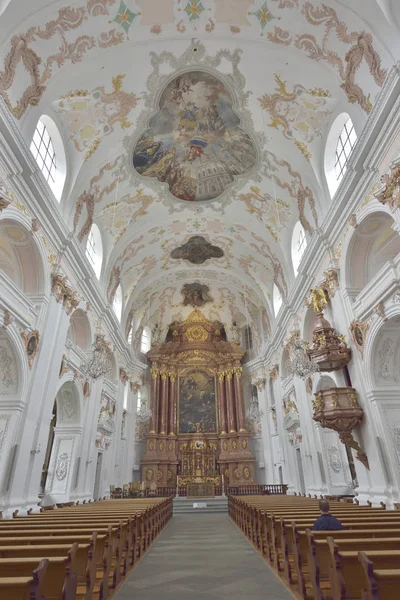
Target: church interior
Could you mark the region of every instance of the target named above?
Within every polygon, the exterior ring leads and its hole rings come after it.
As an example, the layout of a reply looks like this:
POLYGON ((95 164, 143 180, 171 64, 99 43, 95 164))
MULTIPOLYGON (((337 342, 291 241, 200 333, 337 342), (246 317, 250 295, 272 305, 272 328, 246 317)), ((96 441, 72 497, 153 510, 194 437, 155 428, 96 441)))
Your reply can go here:
POLYGON ((180 598, 262 598, 318 600, 396 600, 400 586, 400 351, 400 2, 394 0, 199 0, 0 0, 0 597, 9 600, 83 600, 180 598), (339 520, 343 530, 318 530, 315 522, 328 514, 339 520))

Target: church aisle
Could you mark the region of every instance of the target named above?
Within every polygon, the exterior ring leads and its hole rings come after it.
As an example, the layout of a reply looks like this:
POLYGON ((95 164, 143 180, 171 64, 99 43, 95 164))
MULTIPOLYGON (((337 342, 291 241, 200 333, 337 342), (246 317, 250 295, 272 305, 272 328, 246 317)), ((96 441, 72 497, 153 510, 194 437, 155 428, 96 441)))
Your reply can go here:
POLYGON ((270 600, 290 600, 292 596, 267 564, 251 546, 232 522, 227 515, 215 514, 175 515, 148 553, 134 570, 114 597, 117 600, 130 600, 137 597, 141 600, 155 600, 159 598, 166 600, 181 600, 206 598, 260 600, 266 598, 270 600))

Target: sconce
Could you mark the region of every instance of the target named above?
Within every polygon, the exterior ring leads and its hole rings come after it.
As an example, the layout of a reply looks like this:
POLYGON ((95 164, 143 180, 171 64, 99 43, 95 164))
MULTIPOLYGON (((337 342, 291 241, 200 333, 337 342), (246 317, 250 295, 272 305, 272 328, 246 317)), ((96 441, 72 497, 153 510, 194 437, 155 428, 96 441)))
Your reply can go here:
POLYGON ((38 447, 35 451, 33 448, 30 452, 31 455, 36 455, 40 453, 41 451, 41 445, 40 443, 38 447))

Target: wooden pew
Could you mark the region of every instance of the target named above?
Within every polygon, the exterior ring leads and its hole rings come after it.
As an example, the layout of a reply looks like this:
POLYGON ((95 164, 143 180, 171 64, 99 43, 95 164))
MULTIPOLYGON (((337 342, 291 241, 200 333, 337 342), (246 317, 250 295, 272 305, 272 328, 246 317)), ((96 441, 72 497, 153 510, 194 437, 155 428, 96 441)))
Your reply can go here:
MULTIPOLYGON (((365 573, 359 559, 359 550, 354 550, 348 551, 339 549, 333 538, 329 537, 327 541, 330 555, 330 567, 329 571, 332 596, 335 600, 344 600, 349 598, 356 599, 361 599, 362 595, 362 590, 365 585, 365 573)), ((397 550, 388 550, 384 549, 374 550, 367 550, 368 559, 373 562, 375 569, 391 569, 399 567, 400 563, 400 548, 397 550)))
POLYGON ((365 552, 359 552, 359 559, 364 571, 364 577, 365 587, 363 590, 363 600, 394 600, 399 597, 400 583, 400 569, 375 569, 373 563, 365 552))
MULTIPOLYGON (((31 576, 26 577, 11 577, 9 576, 0 578, 0 598, 7 600, 43 600, 43 582, 48 566, 48 560, 44 559, 39 564, 37 568, 33 571, 31 576)), ((70 600, 66 598, 65 600, 70 600)))

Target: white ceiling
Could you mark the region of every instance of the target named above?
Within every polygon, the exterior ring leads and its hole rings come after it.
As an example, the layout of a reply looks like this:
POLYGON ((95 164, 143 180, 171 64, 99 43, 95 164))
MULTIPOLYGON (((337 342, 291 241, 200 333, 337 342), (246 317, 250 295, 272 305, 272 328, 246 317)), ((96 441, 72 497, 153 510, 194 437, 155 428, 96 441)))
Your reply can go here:
MULTIPOLYGON (((61 205, 62 214, 78 234, 83 231, 88 210, 102 232, 105 255, 102 282, 110 294, 120 280, 125 298, 125 316, 142 310, 149 287, 158 295, 153 307, 162 305, 166 323, 176 312, 177 296, 165 294, 166 289, 191 280, 209 284, 213 296, 220 298, 229 287, 241 312, 244 293, 256 308, 266 307, 269 320, 273 319, 271 297, 274 280, 284 296, 294 279, 290 257, 291 235, 299 216, 311 235, 331 202, 324 174, 324 149, 329 128, 338 114, 348 112, 359 135, 387 74, 400 55, 399 41, 400 3, 395 0, 357 0, 314 2, 295 0, 125 0, 127 22, 121 22, 121 0, 82 0, 75 2, 32 0, 28 3, 0 0, 0 91, 29 144, 37 119, 44 113, 53 118, 63 138, 67 156, 67 178, 61 205), (133 147, 157 109, 157 99, 166 83, 177 73, 195 68, 216 74, 229 90, 242 128, 252 137, 257 153, 257 167, 239 178, 216 200, 201 202, 178 201, 158 180, 138 176, 132 165, 133 147), (211 259, 200 265, 170 258, 170 252, 196 234, 224 250, 224 257, 211 259), (77 214, 77 201, 82 203, 82 215, 77 214)), ((221 320, 231 320, 235 302, 226 300, 218 309, 221 320)))

